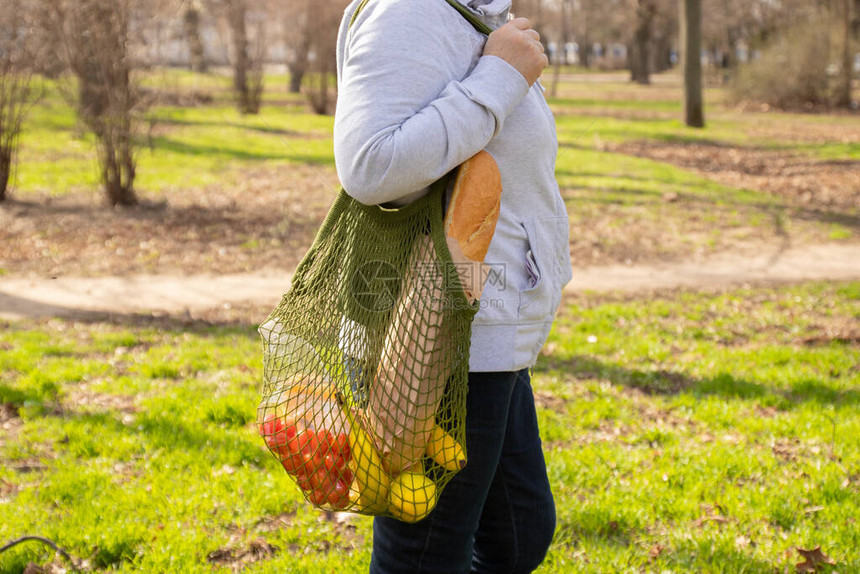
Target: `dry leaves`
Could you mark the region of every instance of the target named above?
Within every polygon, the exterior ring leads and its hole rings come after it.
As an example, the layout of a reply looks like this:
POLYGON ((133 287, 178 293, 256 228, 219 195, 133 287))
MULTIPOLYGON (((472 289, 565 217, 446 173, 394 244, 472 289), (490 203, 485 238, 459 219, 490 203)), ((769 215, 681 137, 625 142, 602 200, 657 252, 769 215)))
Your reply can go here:
POLYGON ((649 562, 653 561, 657 558, 663 553, 664 548, 665 547, 659 544, 655 544, 655 545, 651 547, 648 553, 649 557, 649 562))
POLYGON ((231 568, 234 571, 239 571, 245 568, 249 564, 272 557, 280 550, 269 544, 264 539, 260 538, 252 540, 244 547, 229 546, 212 552, 207 556, 207 561, 214 564, 231 568))
POLYGON ((9 202, 0 207, 0 229, 4 229, 0 249, 0 267, 8 273, 32 273, 51 276, 181 272, 190 274, 204 272, 227 273, 254 271, 264 268, 293 269, 309 247, 335 195, 312 167, 286 165, 249 170, 237 186, 216 185, 201 189, 185 189, 167 196, 168 200, 155 203, 145 201, 139 206, 123 210, 105 207, 94 192, 69 194, 61 197, 9 202))
POLYGON ((700 506, 704 513, 704 515, 698 518, 695 522, 696 527, 701 527, 705 524, 710 522, 712 523, 723 524, 729 522, 729 520, 725 515, 725 509, 719 504, 715 503, 716 504, 707 504, 700 506))
POLYGON ((823 565, 835 565, 836 561, 824 554, 821 550, 820 545, 811 550, 806 550, 798 547, 796 550, 805 561, 796 565, 796 571, 803 573, 813 573, 822 572, 823 565))

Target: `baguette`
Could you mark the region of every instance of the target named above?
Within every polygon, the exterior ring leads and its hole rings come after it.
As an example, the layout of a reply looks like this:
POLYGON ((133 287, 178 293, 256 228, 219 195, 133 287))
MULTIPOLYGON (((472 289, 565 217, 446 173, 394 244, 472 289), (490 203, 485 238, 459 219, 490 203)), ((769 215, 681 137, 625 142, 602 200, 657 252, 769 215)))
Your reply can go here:
POLYGON ((458 169, 444 223, 446 242, 457 270, 461 284, 470 303, 480 299, 484 280, 482 269, 482 264, 489 248, 499 216, 502 187, 501 176, 496 162, 488 152, 482 151, 463 163, 458 169))
MULTIPOLYGON (((367 411, 370 427, 374 433, 385 471, 394 476, 419 464, 436 424, 435 418, 452 366, 446 359, 453 343, 449 335, 450 327, 444 323, 444 286, 426 274, 418 273, 410 276, 399 295, 385 340, 376 376, 370 392, 370 407, 367 411)), ((479 299, 482 285, 480 269, 487 252, 499 216, 501 179, 496 163, 487 152, 482 151, 462 164, 458 170, 444 224, 446 240, 467 297, 472 301, 479 299)), ((416 240, 410 259, 416 266, 432 262, 435 255, 431 236, 423 235, 416 240)))
MULTIPOLYGON (((432 435, 435 424, 435 415, 443 394, 450 364, 443 362, 451 345, 444 320, 445 293, 441 282, 433 280, 433 276, 425 273, 416 273, 410 277, 400 292, 384 342, 377 373, 370 390, 369 407, 366 412, 380 452, 384 469, 393 477, 417 464, 424 455, 426 445, 432 435)), ((430 235, 421 235, 416 242, 411 259, 414 263, 431 262, 435 253, 430 235)))

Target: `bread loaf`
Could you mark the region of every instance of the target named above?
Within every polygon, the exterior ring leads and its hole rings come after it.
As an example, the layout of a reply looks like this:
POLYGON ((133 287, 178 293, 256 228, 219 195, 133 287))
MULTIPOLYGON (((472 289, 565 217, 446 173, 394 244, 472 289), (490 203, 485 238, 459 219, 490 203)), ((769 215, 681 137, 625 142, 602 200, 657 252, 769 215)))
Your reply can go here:
MULTIPOLYGON (((446 299, 443 285, 428 273, 416 273, 410 275, 400 292, 385 339, 375 380, 371 386, 369 406, 366 412, 385 469, 392 477, 420 462, 435 425, 435 418, 450 370, 450 363, 445 362, 451 343, 444 320, 443 306, 446 299)), ((436 256, 431 235, 420 235, 416 241, 410 258, 417 269, 432 262, 436 256)))
MULTIPOLYGON (((409 276, 399 293, 374 382, 371 387, 367 416, 379 449, 384 469, 393 476, 419 465, 436 424, 436 415, 452 365, 444 359, 451 356, 450 349, 454 343, 449 336, 450 327, 444 323, 445 314, 443 308, 446 298, 443 285, 431 274, 416 273, 409 276)), ((467 296, 472 302, 480 298, 482 284, 481 267, 494 232, 500 209, 501 179, 495 160, 483 150, 465 162, 458 170, 444 224, 446 241, 467 296)), ((431 235, 421 235, 415 242, 410 258, 413 268, 422 269, 436 259, 431 235)))
POLYGON ((499 216, 502 185, 500 172, 494 158, 487 151, 481 151, 463 163, 458 169, 444 223, 446 241, 459 275, 461 283, 470 302, 480 299, 484 279, 482 265, 492 239, 499 216))

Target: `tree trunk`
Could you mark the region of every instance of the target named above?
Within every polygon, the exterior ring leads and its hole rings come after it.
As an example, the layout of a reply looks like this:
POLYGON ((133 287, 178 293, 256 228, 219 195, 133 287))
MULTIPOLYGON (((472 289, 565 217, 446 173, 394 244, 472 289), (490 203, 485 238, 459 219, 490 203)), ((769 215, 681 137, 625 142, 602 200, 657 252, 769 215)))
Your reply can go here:
POLYGON ((651 38, 653 18, 656 12, 656 6, 652 0, 638 0, 636 12, 636 27, 633 42, 633 52, 631 60, 631 81, 646 85, 650 83, 649 62, 649 46, 651 38))
POLYGON ((228 16, 233 37, 234 57, 233 84, 239 112, 243 114, 255 113, 251 108, 250 93, 248 85, 248 70, 249 66, 248 41, 246 22, 246 9, 244 0, 232 0, 228 7, 229 12, 228 16))
POLYGON ((690 127, 704 128, 703 98, 702 93, 701 45, 701 0, 681 0, 680 5, 681 12, 679 21, 680 27, 680 52, 684 83, 684 96, 683 107, 685 124, 690 127))
POLYGON ((579 16, 581 24, 581 34, 578 40, 578 51, 579 65, 590 69, 592 63, 591 52, 591 32, 589 14, 589 5, 583 1, 579 3, 580 9, 579 16))
POLYGON ((0 149, 0 202, 7 200, 7 188, 11 173, 12 157, 11 150, 0 149))
POLYGON ((297 94, 301 92, 301 87, 306 69, 302 67, 294 65, 294 63, 290 63, 288 66, 290 74, 289 87, 289 93, 297 94))
MULTIPOLYGON (((101 127, 96 133, 99 138, 99 149, 101 157, 102 171, 102 177, 105 188, 107 202, 113 206, 129 206, 137 204, 137 198, 133 186, 136 173, 134 157, 133 126, 131 114, 119 112, 99 120, 101 127)), ((125 82, 125 90, 130 91, 130 79, 128 74, 122 74, 119 79, 120 83, 125 82)), ((127 109, 127 105, 118 107, 127 109)))
POLYGON ((312 108, 316 114, 325 115, 329 113, 330 101, 330 96, 328 88, 328 83, 330 72, 329 67, 325 65, 317 72, 308 77, 311 81, 310 89, 308 91, 308 97, 312 108))
POLYGON ((842 107, 850 107, 852 98, 851 90, 853 73, 851 47, 852 33, 852 4, 851 0, 843 0, 842 4, 843 28, 843 42, 842 61, 840 83, 837 94, 836 101, 836 105, 842 107))
POLYGON ((205 73, 208 67, 205 58, 205 54, 204 45, 200 34, 201 12, 197 7, 191 6, 185 12, 183 17, 184 31, 188 43, 189 51, 190 69, 194 72, 205 73))
POLYGON ((580 64, 585 67, 590 69, 593 64, 593 51, 592 42, 590 36, 584 34, 583 39, 583 45, 579 45, 579 50, 580 64))
POLYGON ((560 70, 562 59, 567 64, 567 52, 566 47, 568 40, 568 0, 562 0, 561 5, 561 39, 554 55, 553 72, 553 78, 550 91, 551 97, 556 98, 560 75, 560 70))
POLYGON ((74 17, 75 21, 71 31, 73 50, 71 66, 78 80, 78 106, 80 117, 96 136, 103 184, 107 202, 111 205, 129 206, 137 202, 133 186, 135 174, 133 152, 134 109, 137 92, 131 76, 131 59, 128 53, 130 8, 128 4, 116 3, 104 3, 99 0, 79 1, 74 17))
POLYGON ((290 80, 289 89, 290 93, 300 93, 302 83, 304 76, 308 69, 309 62, 308 59, 311 41, 309 31, 303 31, 300 39, 296 47, 296 51, 292 60, 288 63, 288 67, 290 74, 290 80))
POLYGON ((656 73, 663 72, 671 67, 671 37, 665 32, 657 35, 652 44, 652 48, 649 59, 650 63, 649 70, 656 73))

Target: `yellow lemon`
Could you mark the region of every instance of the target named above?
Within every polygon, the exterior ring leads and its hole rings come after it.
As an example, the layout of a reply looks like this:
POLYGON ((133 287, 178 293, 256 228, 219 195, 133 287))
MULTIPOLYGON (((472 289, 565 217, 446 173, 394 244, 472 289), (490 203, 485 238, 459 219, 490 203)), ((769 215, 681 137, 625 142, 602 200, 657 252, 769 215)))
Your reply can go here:
POLYGON ((466 459, 465 452, 456 440, 448 433, 438 425, 435 425, 431 439, 427 444, 426 449, 426 454, 432 458, 435 462, 450 472, 457 472, 466 466, 466 459))
POLYGON ((436 484, 421 472, 403 472, 390 483, 389 498, 389 511, 396 518, 405 522, 415 522, 426 517, 435 505, 436 501, 436 484))

